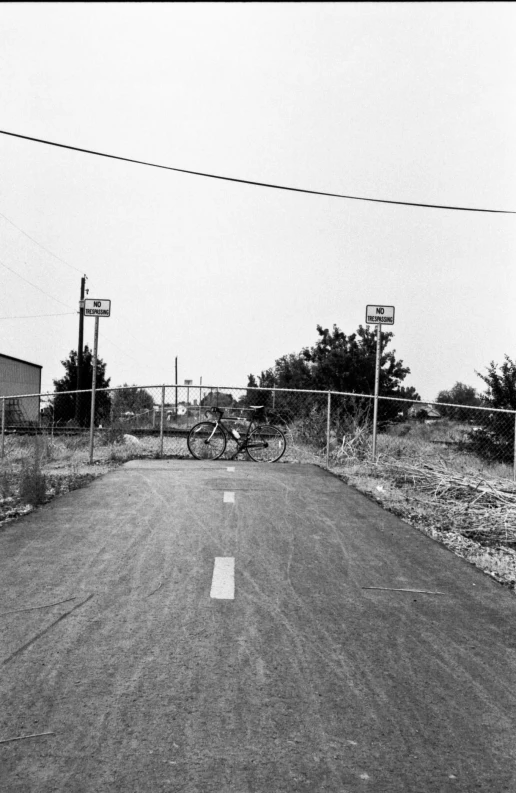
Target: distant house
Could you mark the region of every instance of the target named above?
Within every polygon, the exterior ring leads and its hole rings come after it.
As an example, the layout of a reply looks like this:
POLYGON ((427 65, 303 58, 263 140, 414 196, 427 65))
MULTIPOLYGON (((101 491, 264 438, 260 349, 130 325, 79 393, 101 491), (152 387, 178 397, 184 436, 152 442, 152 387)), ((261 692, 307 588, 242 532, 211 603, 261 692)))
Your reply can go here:
POLYGON ((0 353, 0 397, 5 398, 5 418, 6 424, 21 424, 29 422, 39 422, 40 406, 41 378, 42 366, 0 353), (24 394, 37 396, 26 398, 21 398, 24 394))
POLYGON ((438 410, 437 411, 433 405, 424 403, 415 403, 409 408, 408 413, 409 418, 427 421, 433 421, 441 419, 442 417, 438 410))

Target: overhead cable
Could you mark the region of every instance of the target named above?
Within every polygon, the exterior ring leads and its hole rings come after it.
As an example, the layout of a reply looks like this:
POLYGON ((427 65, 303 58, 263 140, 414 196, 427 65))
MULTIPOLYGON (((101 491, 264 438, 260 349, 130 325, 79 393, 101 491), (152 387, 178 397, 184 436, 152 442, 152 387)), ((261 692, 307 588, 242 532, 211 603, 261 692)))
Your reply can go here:
POLYGON ((21 319, 46 317, 69 316, 77 314, 79 312, 66 312, 64 313, 51 314, 37 315, 30 315, 12 316, 8 316, 0 317, 0 320, 21 319))
POLYGON ((53 300, 68 308, 74 308, 69 305, 58 299, 46 292, 36 285, 29 281, 3 262, 0 260, 0 265, 11 272, 34 288, 41 292, 46 296, 51 298, 53 300))
POLYGON ((0 134, 69 150, 126 162, 193 175, 236 183, 300 193, 344 199, 395 205, 458 211, 506 214, 516 214, 516 211, 433 204, 414 202, 391 200, 326 192, 275 184, 255 181, 184 169, 120 156, 51 141, 11 132, 0 130, 0 134))
POLYGON ((82 271, 67 262, 59 257, 36 240, 32 237, 26 232, 18 226, 4 214, 0 212, 0 217, 2 217, 34 243, 56 259, 67 266, 76 271, 82 273, 82 271))

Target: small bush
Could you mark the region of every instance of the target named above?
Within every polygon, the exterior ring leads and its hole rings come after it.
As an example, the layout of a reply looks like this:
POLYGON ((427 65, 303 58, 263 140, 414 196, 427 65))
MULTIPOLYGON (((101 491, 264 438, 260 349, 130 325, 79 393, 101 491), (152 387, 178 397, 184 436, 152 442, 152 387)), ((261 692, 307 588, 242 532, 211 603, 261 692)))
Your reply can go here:
POLYGON ((101 445, 107 446, 115 444, 125 444, 124 436, 127 431, 127 427, 119 424, 114 424, 109 427, 101 431, 99 441, 101 445))
POLYGON ((42 504, 46 501, 46 479, 40 468, 39 461, 37 461, 31 466, 24 464, 22 468, 20 483, 19 497, 21 502, 35 506, 42 504))
POLYGON ((126 462, 131 456, 131 449, 127 448, 122 448, 114 446, 110 450, 106 460, 109 462, 126 462))
POLYGON ((14 490, 13 483, 13 475, 8 470, 3 470, 0 476, 0 494, 2 499, 5 500, 9 498, 13 495, 14 490))
POLYGON ((299 419, 294 423, 292 429, 297 440, 311 445, 319 449, 325 448, 326 443, 327 421, 325 413, 314 406, 305 418, 299 419))
POLYGON ((64 436, 60 441, 63 443, 64 449, 65 456, 67 452, 74 453, 81 451, 88 447, 89 442, 89 438, 86 434, 82 435, 81 434, 77 435, 64 436))

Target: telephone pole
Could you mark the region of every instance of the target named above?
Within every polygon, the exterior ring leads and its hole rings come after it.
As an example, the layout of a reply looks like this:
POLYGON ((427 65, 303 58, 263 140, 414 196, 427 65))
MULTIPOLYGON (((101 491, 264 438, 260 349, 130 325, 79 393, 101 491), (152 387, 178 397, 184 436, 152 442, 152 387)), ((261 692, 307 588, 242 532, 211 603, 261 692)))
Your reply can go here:
MULTIPOLYGON (((81 285, 79 309, 79 332, 77 356, 77 391, 81 391, 82 379, 83 349, 84 312, 85 286, 86 276, 81 277, 81 285)), ((81 413, 80 406, 81 394, 77 393, 76 396, 76 403, 75 418, 77 423, 81 426, 81 413)))

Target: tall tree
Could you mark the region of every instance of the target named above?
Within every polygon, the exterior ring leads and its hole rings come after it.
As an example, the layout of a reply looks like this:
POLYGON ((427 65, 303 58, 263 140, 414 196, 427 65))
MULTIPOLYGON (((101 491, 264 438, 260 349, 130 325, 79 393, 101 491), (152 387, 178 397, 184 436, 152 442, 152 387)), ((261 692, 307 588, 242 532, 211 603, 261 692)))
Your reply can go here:
MULTIPOLYGON (((495 461, 503 461, 509 464, 513 464, 515 443, 514 432, 514 415, 510 413, 483 411, 476 411, 475 421, 478 426, 472 436, 472 444, 476 452, 484 458, 495 461)), ((487 387, 487 391, 483 396, 483 406, 496 408, 500 410, 516 410, 516 363, 506 354, 504 362, 500 367, 492 361, 487 368, 487 374, 475 373, 480 377, 487 387)))
POLYGON ((516 362, 512 360, 508 355, 505 355, 505 361, 500 367, 492 361, 487 369, 487 375, 476 373, 484 382, 487 386, 487 392, 485 396, 486 402, 493 407, 516 410, 516 362))
POLYGON ((154 406, 154 401, 152 396, 144 389, 139 388, 135 385, 130 387, 125 383, 120 389, 114 392, 113 399, 113 414, 114 418, 118 418, 123 414, 127 412, 131 412, 135 414, 140 414, 146 411, 152 411, 154 406))
POLYGON ((482 399, 477 393, 475 388, 466 385, 460 382, 456 382, 454 386, 449 390, 443 390, 438 393, 436 401, 441 404, 439 411, 441 415, 454 420, 461 421, 467 421, 473 417, 474 411, 468 410, 466 406, 472 407, 481 405, 482 399), (455 406, 465 406, 463 408, 455 406))
MULTIPOLYGON (((72 349, 67 360, 61 362, 65 369, 65 375, 60 379, 53 380, 55 390, 54 403, 54 421, 62 423, 72 421, 76 415, 76 399, 79 398, 79 426, 85 426, 89 425, 91 410, 91 391, 93 382, 93 353, 86 344, 83 354, 81 372, 81 379, 82 389, 89 392, 78 395, 66 393, 76 390, 77 382, 77 352, 72 349)), ((95 424, 109 417, 111 406, 111 399, 108 393, 100 391, 96 394, 95 405, 95 424)), ((96 389, 109 388, 110 378, 106 378, 105 373, 107 364, 101 359, 97 357, 96 378, 96 389)))
MULTIPOLYGON (((368 327, 359 326, 356 332, 348 336, 334 324, 332 332, 317 325, 319 337, 314 347, 303 350, 303 357, 314 364, 312 372, 315 387, 325 390, 343 391, 367 394, 374 393, 376 358, 376 331, 368 327)), ((381 338, 380 376, 379 393, 385 396, 393 396, 398 393, 401 383, 410 372, 409 368, 404 366, 402 360, 396 360, 396 351, 387 351, 387 347, 393 337, 393 332, 382 331, 381 338)))
POLYGON ((210 407, 216 406, 222 408, 226 407, 230 407, 234 405, 235 401, 231 394, 215 391, 209 391, 201 400, 200 405, 210 407))
MULTIPOLYGON (((278 388, 344 392, 360 394, 370 394, 374 393, 376 358, 376 331, 360 325, 356 332, 348 336, 335 325, 331 331, 318 325, 317 330, 319 337, 314 346, 304 348, 297 354, 287 354, 276 360, 275 365, 257 377, 249 375, 248 387, 257 383, 262 388, 278 388)), ((393 336, 392 332, 382 331, 379 395, 419 400, 419 396, 413 387, 405 389, 401 384, 411 370, 396 358, 396 351, 386 350, 393 336)), ((299 398, 294 395, 278 394, 275 407, 288 407, 298 413, 299 398)), ((383 403, 381 409, 383 419, 397 412, 396 403, 383 403)), ((325 397, 321 395, 312 399, 312 405, 317 402, 323 405, 325 397)))

